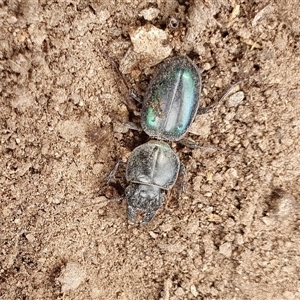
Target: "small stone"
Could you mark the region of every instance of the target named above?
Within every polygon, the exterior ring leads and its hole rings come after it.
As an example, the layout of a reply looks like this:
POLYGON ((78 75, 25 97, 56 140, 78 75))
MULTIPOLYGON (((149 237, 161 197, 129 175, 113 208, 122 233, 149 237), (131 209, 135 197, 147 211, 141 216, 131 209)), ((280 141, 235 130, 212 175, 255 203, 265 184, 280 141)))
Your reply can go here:
POLYGON ((211 116, 208 114, 197 115, 189 130, 189 132, 200 136, 204 139, 206 139, 211 133, 211 124, 212 126, 211 116))
POLYGON ((215 214, 211 213, 213 214, 211 214, 208 216, 208 220, 211 222, 220 223, 222 222, 222 219, 219 215, 215 214))
POLYGON ((69 262, 63 270, 58 280, 61 284, 61 289, 62 293, 64 293, 70 290, 74 290, 84 281, 86 277, 86 273, 81 266, 81 265, 75 262, 69 262))
POLYGON ((111 123, 112 122, 111 118, 107 115, 104 115, 103 118, 103 122, 107 123, 111 123))
POLYGON ((18 20, 15 16, 11 16, 7 18, 7 22, 10 24, 13 24, 17 22, 18 20))
POLYGON ((25 92, 21 94, 23 95, 16 95, 14 98, 13 96, 10 103, 12 107, 12 108, 16 108, 18 110, 22 112, 24 112, 34 104, 34 97, 28 92, 23 91, 25 92))
POLYGON ((238 73, 239 72, 239 68, 237 67, 232 67, 231 70, 232 73, 238 73))
POLYGON ((160 226, 160 230, 163 232, 168 232, 172 230, 173 228, 174 227, 170 224, 164 224, 160 226))
POLYGON ((51 202, 55 204, 60 204, 60 202, 61 202, 59 198, 53 198, 52 197, 51 202))
POLYGON ((149 233, 152 238, 156 239, 158 235, 152 231, 149 232, 149 233))
POLYGON ((7 207, 4 207, 2 211, 3 218, 4 217, 8 217, 11 213, 11 209, 7 207))
POLYGON ((236 169, 235 168, 231 168, 227 170, 226 174, 231 177, 234 178, 238 178, 238 174, 236 169))
POLYGON ((196 297, 200 294, 198 292, 195 285, 191 285, 190 289, 193 296, 196 297))
POLYGON ((286 299, 291 300, 296 299, 294 293, 294 292, 289 291, 285 291, 283 294, 283 295, 285 298, 286 299))
POLYGON ((90 297, 93 299, 99 299, 101 295, 101 290, 96 287, 95 287, 91 289, 90 293, 90 297))
POLYGON ((127 74, 132 73, 134 67, 135 68, 139 62, 139 55, 131 48, 129 48, 125 55, 120 62, 119 68, 122 74, 127 74))
POLYGON ((127 106, 123 104, 120 104, 118 107, 117 114, 118 112, 118 116, 122 117, 122 121, 126 121, 127 123, 129 120, 129 114, 127 106))
POLYGON ((80 101, 80 96, 79 95, 74 93, 72 96, 73 102, 75 105, 79 105, 80 101))
POLYGON ((236 107, 242 102, 245 97, 245 95, 243 91, 240 91, 230 96, 228 100, 228 106, 231 107, 236 107))
POLYGON ((175 295, 179 297, 184 296, 185 293, 184 290, 180 287, 176 289, 175 294, 175 295))
POLYGON ((230 258, 232 253, 232 246, 230 242, 225 242, 227 243, 222 244, 219 249, 219 252, 225 256, 225 257, 230 258))
POLYGON ((27 235, 26 233, 26 238, 30 243, 31 241, 31 243, 35 241, 35 237, 31 234, 29 233, 27 235))
POLYGON ((31 62, 28 60, 26 56, 22 54, 18 54, 14 59, 15 60, 9 60, 8 62, 10 65, 12 71, 19 74, 26 74, 30 68, 31 66, 31 62))
POLYGON ((120 69, 122 73, 127 72, 125 73, 131 72, 131 70, 135 65, 139 65, 139 68, 143 70, 157 64, 166 58, 171 55, 172 49, 172 45, 168 41, 168 35, 165 31, 154 26, 149 24, 138 28, 130 32, 130 36, 133 46, 133 50, 129 50, 130 55, 125 55, 120 64, 120 69))
POLYGON ((58 125, 58 130, 61 136, 62 137, 67 140, 70 140, 77 137, 79 138, 83 138, 85 135, 85 129, 84 124, 74 120, 64 120, 66 121, 61 121, 58 125))
POLYGON ((124 124, 118 122, 114 122, 116 123, 113 123, 113 128, 114 132, 119 133, 123 133, 121 134, 127 133, 129 129, 127 128, 129 127, 124 126, 124 124))
POLYGON ((285 193, 279 197, 273 204, 275 214, 279 217, 283 219, 286 218, 288 218, 293 215, 293 212, 299 207, 297 202, 295 198, 293 196, 286 193, 285 193))
POLYGON ((209 63, 207 62, 203 64, 202 69, 206 71, 211 69, 212 67, 213 66, 209 63))
POLYGON ((156 8, 151 7, 147 9, 143 9, 139 14, 139 16, 142 16, 145 20, 150 21, 154 20, 153 19, 157 18, 160 12, 160 10, 156 8))
POLYGON ((92 171, 94 175, 96 175, 100 174, 103 169, 103 164, 99 163, 97 163, 93 165, 93 167, 92 171))
POLYGON ((20 177, 25 175, 30 169, 32 167, 32 163, 30 162, 26 163, 25 163, 20 166, 17 171, 17 173, 20 177))

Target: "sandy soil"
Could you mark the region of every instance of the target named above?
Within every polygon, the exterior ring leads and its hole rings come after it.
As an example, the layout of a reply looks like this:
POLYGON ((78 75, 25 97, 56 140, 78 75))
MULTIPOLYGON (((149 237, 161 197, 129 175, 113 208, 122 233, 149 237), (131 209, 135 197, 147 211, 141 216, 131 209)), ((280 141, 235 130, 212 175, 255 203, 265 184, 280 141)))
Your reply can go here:
MULTIPOLYGON (((165 1, 161 0, 93 1, 0 0, 0 33, 1 157, 0 162, 1 210, 0 299, 149 299, 173 300, 178 299, 300 299, 300 271, 299 190, 300 160, 299 148, 300 83, 300 7, 297 0, 254 1, 215 0, 211 1, 165 1), (123 122, 139 122, 140 105, 124 105, 130 100, 129 93, 108 58, 100 52, 99 47, 117 62, 131 85, 142 94, 145 90, 157 63, 165 56, 188 55, 201 69, 203 84, 201 105, 206 106, 218 100, 226 90, 232 92, 210 114, 198 115, 188 138, 202 145, 217 146, 225 151, 205 151, 172 144, 187 169, 186 192, 179 200, 170 192, 166 205, 147 226, 131 225, 126 220, 126 201, 110 201, 98 192, 118 159, 125 161, 136 146, 147 141, 146 134, 128 129, 123 122), (150 37, 149 42, 133 40, 140 29, 150 37), (161 34, 157 39, 148 32, 147 27, 161 34)), ((124 176, 122 167, 118 176, 122 185, 124 176)))

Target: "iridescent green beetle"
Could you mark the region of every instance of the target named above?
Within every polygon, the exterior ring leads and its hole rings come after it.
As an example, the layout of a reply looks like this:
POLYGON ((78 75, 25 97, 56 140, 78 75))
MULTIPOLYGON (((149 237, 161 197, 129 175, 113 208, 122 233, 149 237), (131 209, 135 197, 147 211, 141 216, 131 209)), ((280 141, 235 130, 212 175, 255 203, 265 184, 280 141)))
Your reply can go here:
MULTIPOLYGON (((142 118, 141 122, 143 130, 151 137, 159 140, 172 141, 178 141, 186 134, 198 111, 201 86, 201 78, 197 66, 188 58, 184 56, 169 58, 161 64, 150 83, 143 102, 142 111, 142 118)), ((173 187, 178 177, 180 169, 180 162, 176 153, 165 143, 161 141, 151 141, 134 149, 128 160, 126 171, 126 178, 129 183, 125 193, 127 202, 127 212, 129 221, 134 223, 138 211, 144 212, 142 223, 147 224, 154 216, 156 212, 162 205, 165 199, 165 192, 173 187)))

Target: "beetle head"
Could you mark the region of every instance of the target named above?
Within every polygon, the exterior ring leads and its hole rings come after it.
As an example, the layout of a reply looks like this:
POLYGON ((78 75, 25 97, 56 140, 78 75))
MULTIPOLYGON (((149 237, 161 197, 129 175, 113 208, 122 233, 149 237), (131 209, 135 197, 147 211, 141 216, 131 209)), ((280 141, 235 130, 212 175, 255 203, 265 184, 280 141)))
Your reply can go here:
POLYGON ((127 201, 128 211, 128 218, 130 222, 134 223, 136 216, 137 210, 145 213, 142 221, 142 225, 148 223, 154 216, 156 212, 162 205, 164 201, 165 197, 165 191, 156 186, 135 183, 131 183, 125 190, 125 196, 127 201))

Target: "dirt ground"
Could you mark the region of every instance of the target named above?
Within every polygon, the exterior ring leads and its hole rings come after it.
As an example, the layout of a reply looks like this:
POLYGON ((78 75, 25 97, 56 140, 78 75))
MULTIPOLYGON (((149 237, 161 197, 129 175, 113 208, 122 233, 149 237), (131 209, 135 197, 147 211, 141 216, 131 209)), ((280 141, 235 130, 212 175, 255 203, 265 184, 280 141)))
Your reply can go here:
MULTIPOLYGON (((8 0, 0 1, 1 135, 1 208, 0 299, 119 299, 124 300, 147 299, 173 300, 178 299, 300 299, 300 234, 299 230, 300 124, 300 39, 300 7, 297 0, 254 1, 212 0, 192 1, 158 0, 94 1, 8 0), (224 101, 209 113, 197 116, 188 137, 201 145, 219 147, 217 151, 193 149, 174 143, 170 143, 187 169, 185 192, 178 200, 170 191, 167 203, 147 226, 127 224, 126 201, 109 201, 99 189, 108 190, 105 184, 106 177, 120 158, 125 162, 133 149, 149 139, 145 133, 129 129, 124 122, 139 122, 140 105, 131 105, 129 93, 104 51, 118 63, 126 79, 140 94, 144 92, 157 64, 167 56, 188 55, 200 68, 203 82, 201 102, 202 107, 212 104, 228 91, 224 101)), ((124 186, 124 167, 115 178, 124 186)))

